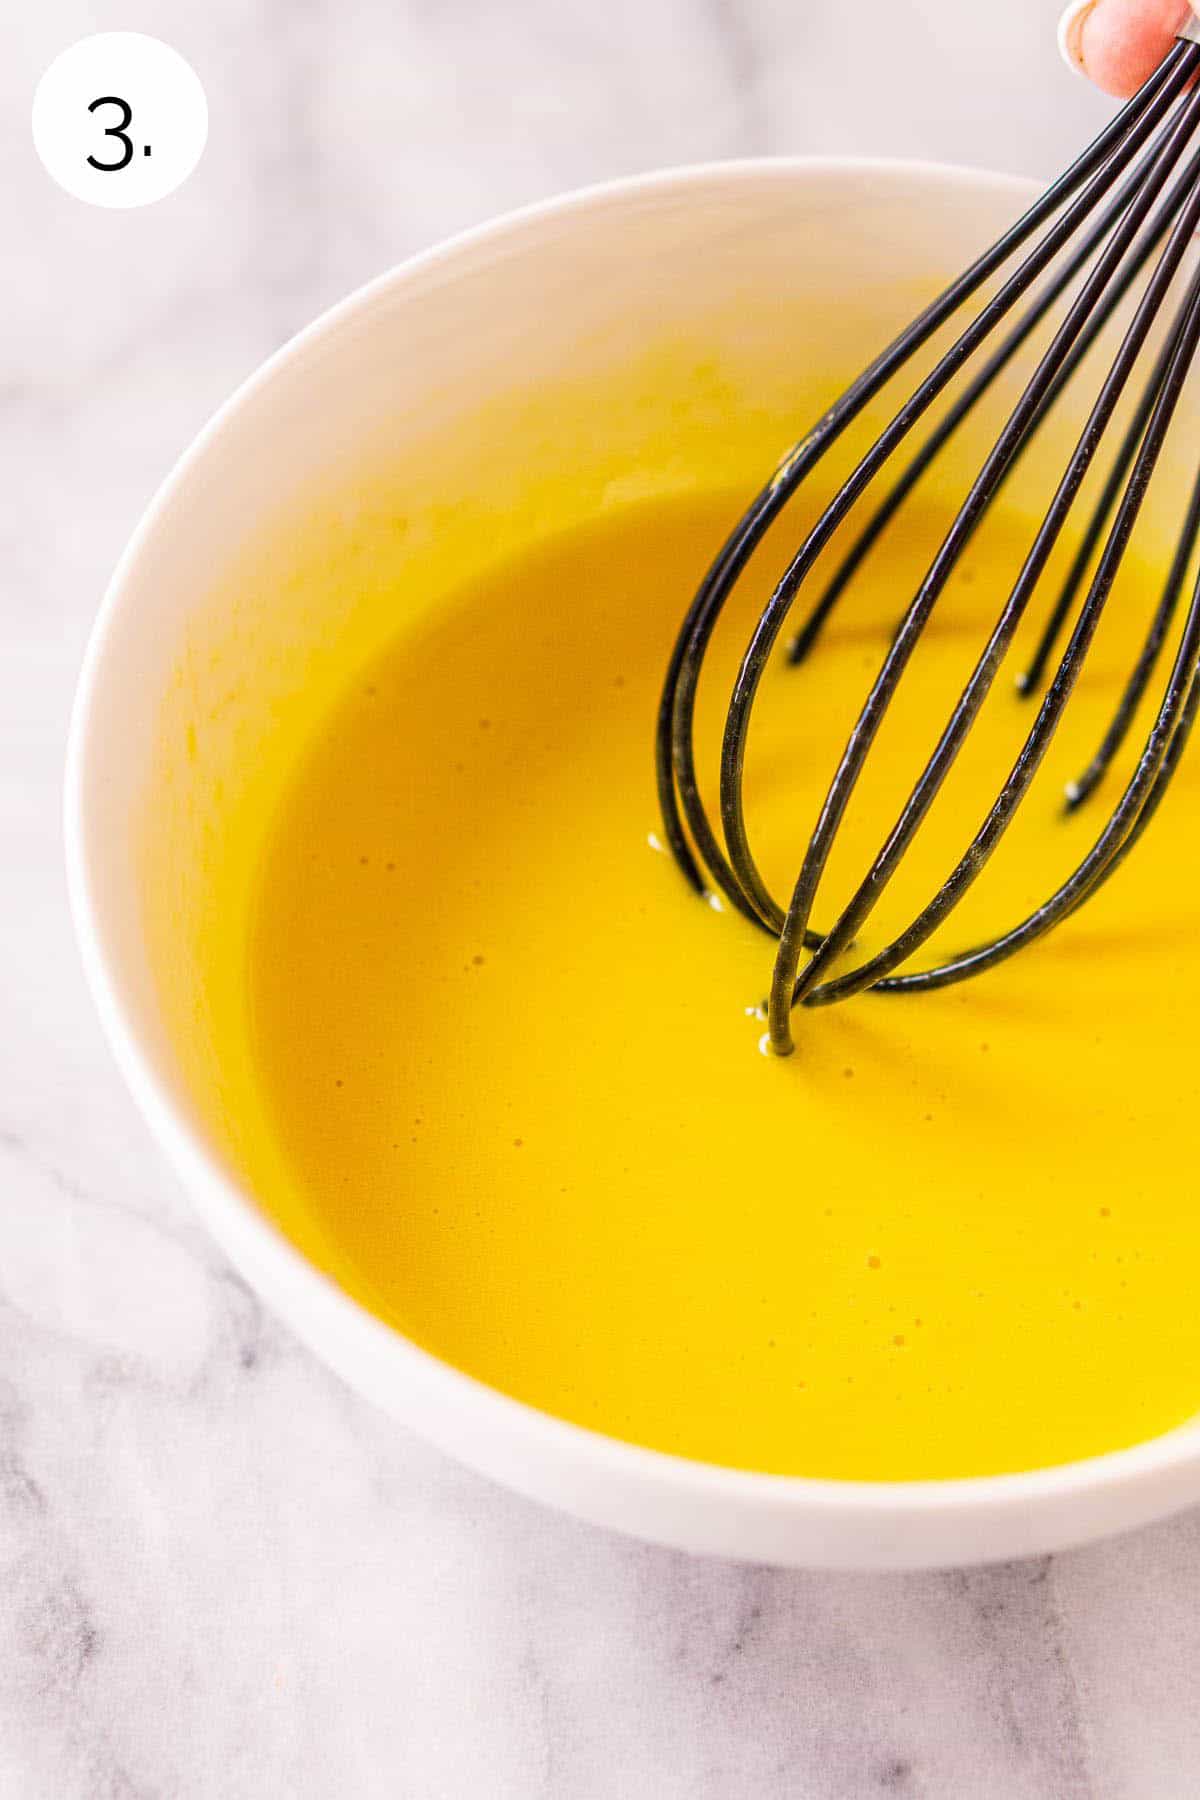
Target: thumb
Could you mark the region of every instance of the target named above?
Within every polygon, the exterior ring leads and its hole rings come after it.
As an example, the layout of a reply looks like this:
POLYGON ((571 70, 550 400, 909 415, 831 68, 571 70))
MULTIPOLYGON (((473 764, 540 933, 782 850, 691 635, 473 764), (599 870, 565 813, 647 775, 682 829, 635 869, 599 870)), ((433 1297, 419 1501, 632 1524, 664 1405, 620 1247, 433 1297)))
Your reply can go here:
POLYGON ((1133 94, 1163 59, 1181 25, 1193 11, 1200 15, 1200 0, 1138 0, 1071 0, 1059 23, 1059 46, 1066 60, 1106 92, 1123 97, 1133 94))

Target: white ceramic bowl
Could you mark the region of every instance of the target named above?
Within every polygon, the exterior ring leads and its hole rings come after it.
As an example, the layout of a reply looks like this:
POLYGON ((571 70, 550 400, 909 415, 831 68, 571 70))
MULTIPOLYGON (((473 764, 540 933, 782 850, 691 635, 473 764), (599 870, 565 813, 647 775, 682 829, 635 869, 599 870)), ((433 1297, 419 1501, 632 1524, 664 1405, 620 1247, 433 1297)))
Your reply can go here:
MULTIPOLYGON (((1033 1554, 1134 1526, 1200 1497, 1200 1433, 1192 1424, 1140 1446, 1078 1464, 996 1478, 892 1484, 773 1477, 706 1466, 618 1442, 539 1413, 455 1371, 366 1313, 278 1234, 215 1136, 165 1017, 147 944, 134 841, 136 820, 187 799, 156 793, 156 725, 190 620, 211 601, 215 573, 261 518, 382 436, 419 485, 431 423, 463 449, 451 480, 492 509, 488 554, 503 540, 506 492, 524 473, 472 437, 480 406, 499 394, 531 415, 563 379, 601 384, 653 338, 712 344, 725 372, 706 441, 719 458, 721 405, 778 405, 782 422, 794 400, 792 372, 814 356, 831 357, 843 376, 1013 216, 1031 192, 1022 181, 937 167, 853 162, 774 161, 688 169, 584 192, 471 232, 379 279, 331 311, 272 358, 215 416, 164 483, 122 558, 100 612, 80 684, 69 753, 65 828, 71 889, 82 954, 103 1020, 134 1094, 218 1241, 273 1308, 352 1385, 457 1457, 521 1491, 606 1525, 691 1550, 809 1566, 908 1568, 1033 1554)), ((647 480, 678 488, 706 479, 704 430, 672 428, 689 406, 686 370, 678 387, 596 432, 583 406, 548 415, 541 454, 577 470, 580 511, 647 480)), ((282 665, 322 624, 304 617, 262 658, 267 686, 282 665)), ((266 727, 248 711, 229 738, 251 757, 266 727)), ((808 423, 793 414, 780 442, 808 423)))

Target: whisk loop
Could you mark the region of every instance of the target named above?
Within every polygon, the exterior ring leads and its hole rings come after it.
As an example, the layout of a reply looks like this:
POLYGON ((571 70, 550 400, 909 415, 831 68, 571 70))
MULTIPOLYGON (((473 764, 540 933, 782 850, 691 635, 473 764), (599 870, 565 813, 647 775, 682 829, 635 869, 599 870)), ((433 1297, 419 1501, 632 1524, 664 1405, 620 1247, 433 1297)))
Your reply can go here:
MULTIPOLYGON (((687 611, 668 662, 655 740, 664 843, 696 892, 716 895, 778 942, 768 1005, 768 1044, 780 1056, 792 1051, 792 1008, 830 1004, 865 990, 920 993, 990 969, 1067 918, 1115 872, 1148 825, 1176 769, 1200 703, 1200 578, 1194 586, 1161 702, 1133 772, 1090 850, 1048 899, 1008 930, 929 969, 904 967, 948 917, 983 870, 1031 785, 1071 697, 1124 557, 1200 339, 1200 271, 1187 279, 1031 660, 1016 684, 1022 694, 1043 696, 1012 767, 965 852, 925 907, 891 942, 847 972, 834 975, 904 858, 979 715, 1123 396, 1147 352, 1200 218, 1200 149, 1189 150, 1200 122, 1200 28, 1192 21, 1158 69, 1076 162, 880 354, 792 449, 730 533, 687 611), (841 525, 852 519, 853 540, 790 642, 789 661, 806 663, 852 579, 935 459, 1061 301, 1066 311, 982 464, 898 626, 841 754, 786 905, 771 893, 752 852, 745 815, 744 766, 750 720, 763 675, 811 571, 841 525), (1141 294, 1016 580, 930 755, 873 862, 826 933, 815 931, 811 919, 832 849, 884 718, 937 603, 976 531, 1097 340, 1148 268, 1141 294), (695 751, 695 703, 700 677, 719 617, 768 530, 843 433, 897 374, 994 277, 1000 284, 870 445, 812 525, 758 617, 729 696, 720 754, 719 832, 700 793, 695 751), (938 398, 962 389, 862 522, 856 508, 938 398), (1046 682, 1062 633, 1073 618, 1065 647, 1046 682), (1004 265, 1033 242, 1009 274, 1004 265)), ((1168 643, 1200 535, 1200 476, 1198 472, 1164 589, 1109 726, 1091 760, 1067 789, 1066 808, 1075 811, 1095 792, 1127 737, 1168 643)))

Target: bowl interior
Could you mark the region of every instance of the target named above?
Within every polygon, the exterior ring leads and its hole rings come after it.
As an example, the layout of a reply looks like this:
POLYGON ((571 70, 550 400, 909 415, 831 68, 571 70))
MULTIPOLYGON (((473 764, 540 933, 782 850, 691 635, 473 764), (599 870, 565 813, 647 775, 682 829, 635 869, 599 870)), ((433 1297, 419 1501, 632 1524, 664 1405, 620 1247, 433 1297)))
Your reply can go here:
MULTIPOLYGON (((245 945, 262 826, 300 733, 404 621, 493 562, 550 533, 635 501, 707 488, 754 487, 851 375, 1013 217, 1029 195, 1024 183, 956 172, 876 165, 774 165, 696 171, 594 193, 472 235, 368 287, 287 347, 219 414, 167 483, 119 567, 88 662, 73 748, 73 851, 88 932, 127 1046, 205 1162, 237 1186, 252 1209, 270 1176, 270 1128, 248 1105, 245 945), (405 545, 404 591, 379 583, 366 547, 382 513, 405 545), (214 933, 226 975, 212 980, 214 933)), ((339 1253, 314 1224, 296 1248, 336 1279, 339 1253)), ((1065 421, 1048 432, 1027 474, 1036 483, 1067 441, 1065 421)), ((849 445, 878 430, 881 414, 871 410, 849 445)), ((994 408, 976 428, 981 443, 996 426, 994 408)), ((1153 502, 1170 519, 1170 480, 1153 502)))

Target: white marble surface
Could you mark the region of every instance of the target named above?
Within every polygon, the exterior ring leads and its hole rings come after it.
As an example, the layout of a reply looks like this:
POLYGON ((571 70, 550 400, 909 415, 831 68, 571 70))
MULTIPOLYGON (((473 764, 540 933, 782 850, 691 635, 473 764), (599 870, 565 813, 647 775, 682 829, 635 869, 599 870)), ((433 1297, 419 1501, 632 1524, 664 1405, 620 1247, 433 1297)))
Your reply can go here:
POLYGON ((1053 56, 1053 0, 647 0, 49 0, 5 14, 0 147, 4 269, 0 290, 0 996, 0 1795, 5 1800, 319 1800, 342 1796, 461 1800, 763 1800, 871 1795, 1183 1800, 1200 1792, 1200 1514, 1089 1551, 971 1574, 837 1579, 701 1562, 605 1536, 513 1498, 447 1462, 351 1396, 259 1308, 192 1219, 119 1084, 84 992, 70 937, 59 851, 58 790, 71 687, 92 612, 122 542, 163 469, 229 388, 284 337, 349 287, 447 230, 564 186, 667 162, 770 150, 863 150, 941 156, 1050 172, 1106 110, 1053 56), (213 120, 208 154, 186 189, 145 214, 93 212, 53 189, 32 154, 27 113, 36 76, 57 50, 89 29, 145 28, 179 44, 206 80, 213 120))

